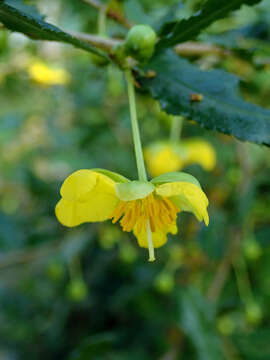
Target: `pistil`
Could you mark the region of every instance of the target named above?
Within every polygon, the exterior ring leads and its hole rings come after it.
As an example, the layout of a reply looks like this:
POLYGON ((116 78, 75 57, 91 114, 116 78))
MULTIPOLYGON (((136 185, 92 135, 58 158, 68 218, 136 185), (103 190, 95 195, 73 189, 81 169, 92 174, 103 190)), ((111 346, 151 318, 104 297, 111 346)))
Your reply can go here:
POLYGON ((152 233, 149 220, 148 221, 147 219, 146 224, 147 240, 149 253, 149 257, 148 261, 151 262, 155 261, 155 257, 154 248, 152 240, 152 233))

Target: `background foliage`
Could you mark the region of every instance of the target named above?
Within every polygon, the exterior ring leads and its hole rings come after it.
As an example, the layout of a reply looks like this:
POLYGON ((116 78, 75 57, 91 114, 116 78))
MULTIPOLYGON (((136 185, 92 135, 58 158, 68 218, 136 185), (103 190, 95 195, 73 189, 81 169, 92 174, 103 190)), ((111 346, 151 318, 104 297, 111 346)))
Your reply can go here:
MULTIPOLYGON (((60 184, 69 173, 80 168, 102 167, 118 172, 130 178, 136 177, 125 85, 120 70, 112 65, 100 69, 92 63, 89 53, 65 44, 37 41, 1 28, 0 33, 0 192, 0 357, 5 360, 22 359, 66 359, 70 360, 105 359, 111 360, 172 359, 208 360, 227 359, 268 360, 270 356, 270 286, 269 279, 270 197, 269 189, 270 165, 269 148, 243 142, 223 134, 201 128, 193 122, 184 121, 183 138, 204 137, 216 148, 218 162, 214 171, 208 174, 197 165, 188 166, 185 170, 198 178, 210 200, 210 224, 207 229, 188 214, 181 214, 179 235, 171 237, 166 246, 157 251, 158 261, 150 265, 146 260, 145 250, 138 248, 135 239, 108 222, 100 225, 86 224, 74 229, 67 229, 58 224, 54 215, 60 184), (32 80, 28 68, 37 60, 45 62, 48 66, 65 69, 69 78, 65 85, 45 86, 32 80)), ((171 50, 161 50, 169 33, 179 34, 184 21, 193 21, 203 5, 214 7, 215 1, 145 1, 127 0, 122 2, 126 18, 133 23, 150 23, 164 37, 148 67, 158 73, 153 79, 139 78, 138 109, 143 145, 169 137, 170 119, 144 89, 148 89, 167 111, 183 114, 208 128, 256 142, 269 144, 270 46, 270 8, 267 0, 253 7, 246 6, 213 24, 198 36, 199 43, 207 45, 199 53, 179 51, 189 62, 173 54, 171 50), (194 75, 204 77, 198 92, 204 94, 204 101, 194 104, 189 101, 189 93, 181 83, 184 77, 194 85, 194 75), (238 81, 232 74, 240 76, 240 89, 245 102, 230 90, 238 81), (174 58, 172 66, 163 66, 159 60, 167 52, 174 58), (229 102, 229 111, 216 105, 216 98, 229 102), (168 79, 174 78, 172 88, 160 89, 168 79), (209 77, 203 70, 214 70, 209 77), (185 73, 180 78, 178 67, 185 73), (214 96, 213 104, 208 97, 214 96)), ((97 33, 97 11, 83 2, 71 0, 25 2, 0 0, 0 21, 5 24, 7 6, 13 6, 26 12, 40 24, 43 20, 67 31, 97 33)), ((107 20, 107 34, 112 37, 123 38, 127 30, 113 20, 107 20)), ((236 9, 246 1, 234 1, 236 9)), ((110 6, 119 6, 115 0, 110 6)))

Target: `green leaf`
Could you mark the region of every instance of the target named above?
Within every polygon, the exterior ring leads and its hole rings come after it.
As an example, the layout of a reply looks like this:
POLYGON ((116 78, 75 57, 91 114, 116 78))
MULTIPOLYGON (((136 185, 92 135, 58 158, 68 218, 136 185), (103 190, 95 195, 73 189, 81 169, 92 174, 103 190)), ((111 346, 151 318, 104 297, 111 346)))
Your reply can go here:
POLYGON ((202 30, 206 28, 212 23, 217 20, 221 19, 227 16, 231 11, 238 10, 243 4, 250 5, 254 5, 260 2, 261 0, 215 0, 208 0, 203 7, 200 12, 194 15, 188 19, 185 19, 164 24, 159 33, 161 39, 158 45, 158 49, 173 46, 179 43, 187 41, 196 37, 202 30))
POLYGON ((15 8, 18 10, 22 11, 25 13, 41 20, 43 20, 45 16, 40 14, 36 6, 32 5, 26 5, 20 0, 5 0, 5 2, 6 4, 15 8))
POLYGON ((118 183, 125 183, 130 182, 130 180, 123 176, 117 173, 104 169, 96 168, 91 169, 91 170, 102 174, 108 177, 114 181, 118 183))
POLYGON ((118 197, 123 201, 130 201, 144 198, 153 192, 155 189, 154 184, 153 186, 150 182, 136 181, 131 181, 133 182, 126 183, 122 183, 116 184, 116 192, 118 197))
POLYGON ((154 184, 161 184, 171 182, 189 182, 198 186, 201 187, 199 182, 196 178, 191 175, 187 173, 181 172, 169 172, 171 173, 166 173, 152 179, 151 182, 154 184))
POLYGON ((18 6, 18 8, 8 5, 8 0, 3 0, 5 1, 0 1, 0 21, 10 30, 22 33, 36 40, 46 40, 62 42, 71 44, 86 51, 94 53, 103 57, 109 60, 108 56, 87 43, 82 41, 67 33, 63 31, 57 27, 44 21, 38 16, 22 11, 18 6))
POLYGON ((206 301, 198 291, 194 289, 184 289, 178 293, 178 301, 180 309, 180 326, 193 342, 196 348, 198 355, 197 360, 224 360, 224 356, 221 349, 221 342, 215 330, 214 313, 213 305, 206 302, 206 301))
POLYGON ((182 115, 188 118, 197 121, 203 128, 215 130, 229 135, 233 135, 241 140, 249 141, 260 144, 270 145, 270 110, 265 109, 253 104, 244 101, 239 94, 239 79, 235 76, 220 70, 204 71, 177 56, 173 51, 167 50, 166 52, 157 54, 146 67, 155 71, 157 75, 153 78, 143 78, 141 81, 144 88, 149 90, 153 97, 159 101, 163 110, 170 114, 177 115, 182 115), (191 94, 203 94, 203 101, 191 101, 191 94))

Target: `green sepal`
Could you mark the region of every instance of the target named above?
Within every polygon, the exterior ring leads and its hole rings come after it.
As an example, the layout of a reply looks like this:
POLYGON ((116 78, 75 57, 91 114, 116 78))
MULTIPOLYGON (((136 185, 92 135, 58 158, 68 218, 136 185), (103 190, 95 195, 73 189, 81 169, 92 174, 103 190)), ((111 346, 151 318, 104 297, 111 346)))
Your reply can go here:
POLYGON ((112 180, 116 182, 117 183, 126 183, 130 182, 130 180, 123 176, 117 173, 110 171, 106 169, 95 168, 90 170, 100 173, 108 177, 112 180))
POLYGON ((156 185, 157 184, 161 184, 171 182, 188 182, 198 186, 201 187, 199 182, 196 178, 189 174, 184 172, 170 172, 161 175, 152 179, 151 182, 152 183, 156 185))
POLYGON ((155 190, 155 186, 149 182, 139 181, 132 181, 128 183, 122 183, 116 184, 116 193, 120 200, 125 201, 130 201, 145 198, 155 190))

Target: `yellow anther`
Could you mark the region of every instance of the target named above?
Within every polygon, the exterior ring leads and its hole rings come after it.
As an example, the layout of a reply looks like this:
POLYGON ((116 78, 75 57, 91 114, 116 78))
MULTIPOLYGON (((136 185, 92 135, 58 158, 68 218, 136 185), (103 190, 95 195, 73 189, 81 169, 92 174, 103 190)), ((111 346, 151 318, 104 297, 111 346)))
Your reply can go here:
POLYGON ((124 231, 133 231, 136 226, 137 233, 141 233, 142 231, 146 231, 146 224, 148 220, 152 232, 161 231, 165 230, 176 222, 177 212, 180 210, 168 199, 158 198, 151 194, 146 197, 147 198, 125 202, 123 201, 120 202, 112 215, 112 222, 115 223, 121 218, 120 224, 124 231))

